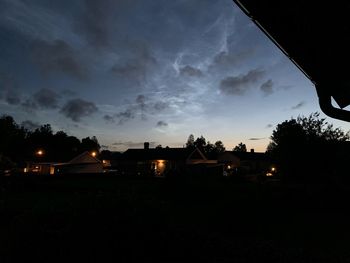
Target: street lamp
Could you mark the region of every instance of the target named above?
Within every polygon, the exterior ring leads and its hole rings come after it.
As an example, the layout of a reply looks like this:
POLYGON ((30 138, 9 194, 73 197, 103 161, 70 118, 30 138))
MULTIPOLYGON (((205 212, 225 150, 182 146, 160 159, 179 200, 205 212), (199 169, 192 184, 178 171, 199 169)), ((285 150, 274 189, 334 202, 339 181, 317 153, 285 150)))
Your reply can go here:
POLYGON ((94 157, 96 157, 97 153, 94 151, 90 153, 92 154, 91 155, 94 157))
POLYGON ((39 156, 43 156, 44 155, 44 151, 41 149, 40 149, 36 151, 36 155, 39 156))

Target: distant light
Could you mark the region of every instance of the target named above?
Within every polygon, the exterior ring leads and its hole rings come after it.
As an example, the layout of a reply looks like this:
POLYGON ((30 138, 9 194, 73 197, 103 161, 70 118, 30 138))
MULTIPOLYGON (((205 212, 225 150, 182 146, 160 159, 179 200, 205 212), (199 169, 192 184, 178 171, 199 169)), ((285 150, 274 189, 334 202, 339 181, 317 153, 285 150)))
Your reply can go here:
POLYGON ((97 153, 95 151, 90 154, 94 157, 96 157, 97 153))
POLYGON ((272 172, 276 171, 276 169, 277 168, 273 167, 271 169, 272 172))
POLYGON ((39 150, 35 153, 39 156, 40 156, 44 155, 44 151, 43 150, 39 150))
POLYGON ((28 171, 28 169, 26 168, 24 168, 24 173, 27 173, 28 171))
POLYGON ((231 166, 229 165, 226 167, 229 169, 231 169, 231 166))
POLYGON ((274 175, 270 172, 269 172, 265 174, 267 175, 265 176, 270 177, 274 175))

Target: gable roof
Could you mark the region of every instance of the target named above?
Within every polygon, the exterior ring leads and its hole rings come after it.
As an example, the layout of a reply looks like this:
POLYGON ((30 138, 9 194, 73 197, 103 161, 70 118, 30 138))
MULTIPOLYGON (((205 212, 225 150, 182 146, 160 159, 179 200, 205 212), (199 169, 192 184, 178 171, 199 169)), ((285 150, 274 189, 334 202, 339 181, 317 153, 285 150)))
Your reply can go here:
POLYGON ((205 156, 201 152, 199 149, 195 148, 196 149, 180 148, 162 148, 160 149, 129 149, 123 153, 122 158, 124 160, 177 160, 198 159, 202 159, 206 160, 205 156))
POLYGON ((102 163, 98 159, 92 156, 86 151, 84 152, 71 160, 71 161, 67 162, 70 164, 87 163, 102 163))
POLYGON ((265 153, 257 152, 249 152, 231 151, 226 151, 222 154, 228 154, 228 153, 239 158, 242 161, 268 161, 269 159, 269 158, 265 153))

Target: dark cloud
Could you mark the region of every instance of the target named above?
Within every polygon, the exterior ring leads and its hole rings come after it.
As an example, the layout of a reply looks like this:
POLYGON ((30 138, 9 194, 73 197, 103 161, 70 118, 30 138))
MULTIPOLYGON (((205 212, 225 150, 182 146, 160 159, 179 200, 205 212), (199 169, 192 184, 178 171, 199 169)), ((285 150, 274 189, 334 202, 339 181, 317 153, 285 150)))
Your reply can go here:
POLYGON ((10 75, 4 73, 0 71, 0 88, 1 92, 0 93, 1 99, 4 99, 8 104, 13 105, 19 105, 21 102, 21 96, 19 92, 18 91, 18 87, 16 82, 14 78, 10 75))
POLYGON ((77 94, 76 92, 68 89, 64 89, 61 93, 63 96, 70 97, 76 96, 77 94))
POLYGON ((268 124, 267 123, 266 128, 272 128, 274 126, 272 124, 268 124))
POLYGON ((58 72, 64 73, 73 77, 80 79, 85 79, 87 75, 86 69, 83 63, 80 62, 78 58, 77 53, 69 44, 62 40, 56 40, 52 42, 49 42, 41 40, 36 40, 32 42, 33 52, 33 59, 35 63, 39 65, 40 69, 45 73, 58 72))
POLYGON ((158 121, 156 125, 158 127, 167 127, 168 125, 169 124, 163 121, 158 121))
POLYGON ((180 75, 183 76, 195 77, 199 77, 203 76, 203 74, 201 70, 188 65, 187 65, 184 67, 180 68, 180 75))
POLYGON ((94 103, 80 99, 73 99, 71 100, 70 100, 61 108, 60 112, 68 118, 72 119, 73 121, 78 122, 84 117, 90 116, 94 113, 98 111, 98 109, 94 103))
MULTIPOLYGON (((144 146, 144 142, 136 142, 130 141, 122 142, 124 141, 119 141, 114 143, 111 145, 116 146, 123 146, 127 148, 143 148, 144 146)), ((150 148, 154 148, 157 144, 157 142, 151 141, 153 142, 149 142, 149 144, 150 148)))
POLYGON ((40 108, 45 109, 54 109, 58 108, 58 101, 60 97, 56 92, 50 89, 41 89, 33 95, 33 99, 34 101, 40 108))
POLYGON ((157 64, 157 60, 151 53, 147 45, 143 43, 134 43, 131 48, 132 54, 121 60, 116 63, 111 69, 116 76, 121 77, 127 80, 136 82, 140 85, 144 83, 147 79, 147 77, 157 64))
POLYGON ((4 96, 5 101, 9 104, 12 105, 19 105, 21 102, 21 97, 17 90, 12 89, 10 90, 6 90, 4 96))
POLYGON ((103 118, 105 121, 110 122, 114 122, 115 121, 113 116, 109 115, 104 115, 103 118))
POLYGON ((29 98, 27 99, 21 103, 21 106, 26 110, 30 112, 32 112, 38 109, 38 106, 35 101, 32 100, 32 98, 29 98))
POLYGON ((220 81, 220 89, 222 93, 232 95, 243 95, 251 86, 257 82, 264 76, 265 72, 264 70, 259 69, 255 69, 250 71, 246 74, 242 74, 238 76, 232 77, 228 77, 220 81))
POLYGON ((36 129, 40 128, 41 125, 32 121, 28 120, 26 120, 22 122, 21 125, 23 127, 28 130, 33 131, 36 129))
POLYGON ((303 107, 306 103, 303 101, 302 101, 296 105, 290 108, 293 110, 299 109, 303 107))
POLYGON ((135 118, 136 110, 132 108, 129 108, 124 111, 118 113, 114 115, 114 119, 118 119, 118 124, 123 124, 128 121, 135 118))
POLYGON ((258 138, 254 137, 252 138, 247 139, 250 140, 255 141, 258 140, 262 140, 266 138, 258 138))
POLYGON ((270 79, 269 79, 260 86, 260 90, 263 92, 265 96, 271 95, 274 91, 273 88, 274 84, 272 80, 270 79))
POLYGON ((159 102, 154 103, 153 108, 157 111, 162 111, 169 107, 170 106, 166 103, 161 101, 157 101, 159 102))
POLYGON ((115 9, 114 2, 119 2, 121 1, 105 0, 101 0, 97 1, 93 0, 84 0, 84 9, 81 17, 77 21, 75 25, 76 31, 82 35, 87 41, 90 45, 96 48, 99 48, 108 46, 110 41, 109 31, 110 25, 108 21, 111 13, 111 11, 115 9))
POLYGON ((138 115, 140 115, 142 120, 147 120, 146 114, 152 111, 150 110, 156 107, 154 105, 150 105, 145 95, 140 94, 142 95, 138 95, 135 99, 135 103, 128 105, 128 107, 124 110, 112 115, 106 115, 103 117, 105 121, 110 122, 116 122, 121 125, 130 120, 135 118, 138 115))

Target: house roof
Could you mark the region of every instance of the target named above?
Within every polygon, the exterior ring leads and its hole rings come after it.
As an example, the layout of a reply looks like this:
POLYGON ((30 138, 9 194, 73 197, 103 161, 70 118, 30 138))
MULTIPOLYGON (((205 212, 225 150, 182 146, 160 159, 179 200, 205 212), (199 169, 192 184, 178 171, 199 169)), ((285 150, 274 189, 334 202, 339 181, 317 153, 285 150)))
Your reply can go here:
POLYGON ((102 163, 98 159, 92 156, 86 151, 81 154, 77 156, 67 163, 72 164, 91 163, 102 163))
POLYGON ((237 157, 242 161, 265 161, 269 160, 269 158, 265 153, 255 152, 249 152, 231 151, 226 151, 225 154, 229 153, 230 154, 237 157))
POLYGON ((188 158, 197 159, 206 159, 204 155, 200 151, 199 149, 177 148, 162 148, 160 149, 129 149, 122 154, 122 159, 127 160, 187 160, 188 158))

